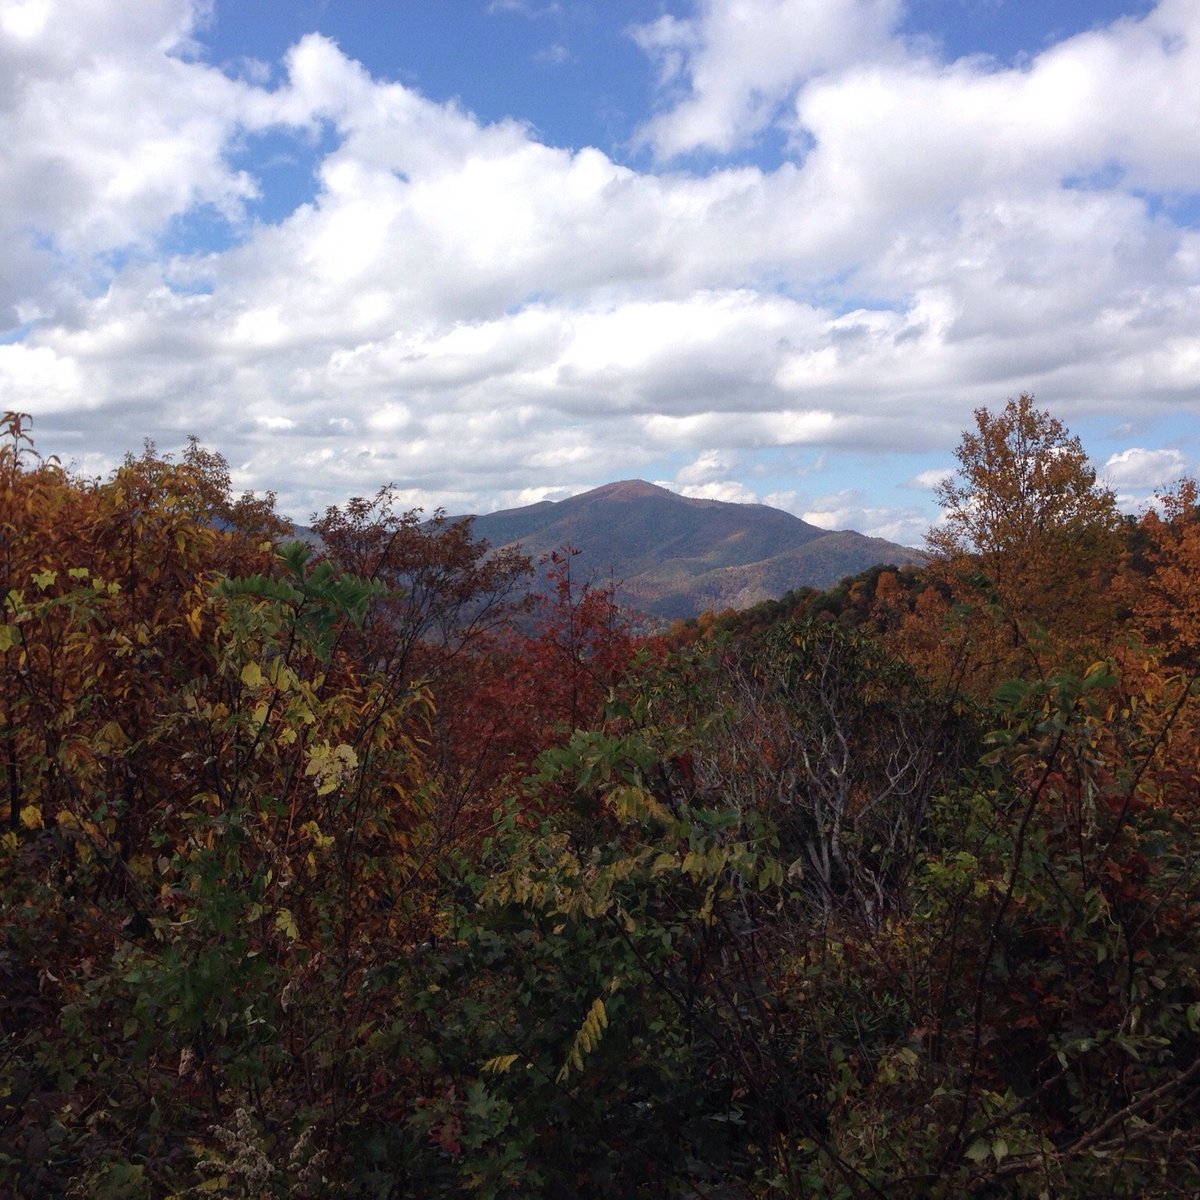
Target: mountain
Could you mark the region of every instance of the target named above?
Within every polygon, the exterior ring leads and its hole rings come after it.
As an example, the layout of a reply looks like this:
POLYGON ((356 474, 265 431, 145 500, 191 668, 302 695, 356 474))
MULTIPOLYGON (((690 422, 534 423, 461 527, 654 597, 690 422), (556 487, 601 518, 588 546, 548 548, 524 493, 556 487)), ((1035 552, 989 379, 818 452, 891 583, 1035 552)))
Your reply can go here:
POLYGON ((474 517, 474 533, 496 548, 519 544, 534 558, 569 546, 579 549, 582 569, 606 581, 611 573, 621 584, 618 597, 624 605, 661 617, 691 617, 706 609, 742 608, 802 586, 825 587, 878 563, 923 562, 924 556, 917 550, 850 531, 827 531, 769 506, 688 498, 641 480, 614 482, 559 502, 544 502, 474 517))

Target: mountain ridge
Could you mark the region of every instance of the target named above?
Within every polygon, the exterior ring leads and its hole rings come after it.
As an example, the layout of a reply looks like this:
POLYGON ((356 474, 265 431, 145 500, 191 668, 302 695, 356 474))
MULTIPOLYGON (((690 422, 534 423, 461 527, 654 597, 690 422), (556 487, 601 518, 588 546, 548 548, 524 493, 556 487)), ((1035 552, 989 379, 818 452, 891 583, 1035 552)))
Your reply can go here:
POLYGON ((684 496, 643 480, 627 479, 609 483, 568 498, 472 516, 474 533, 498 549, 519 545, 534 558, 568 547, 579 550, 581 565, 598 577, 614 576, 620 581, 619 600, 652 616, 667 618, 694 616, 705 609, 743 608, 801 586, 830 587, 842 578, 881 563, 920 563, 927 557, 921 551, 849 530, 825 530, 772 506, 684 496))

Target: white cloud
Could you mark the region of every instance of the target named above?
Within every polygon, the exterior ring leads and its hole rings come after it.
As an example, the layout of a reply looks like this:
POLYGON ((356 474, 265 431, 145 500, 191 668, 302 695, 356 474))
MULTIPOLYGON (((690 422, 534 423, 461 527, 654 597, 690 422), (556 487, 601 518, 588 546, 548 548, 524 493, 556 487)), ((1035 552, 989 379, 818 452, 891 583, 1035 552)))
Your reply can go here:
POLYGON ((737 480, 713 480, 705 483, 675 483, 665 482, 660 485, 666 487, 686 497, 727 502, 753 504, 761 503, 756 492, 737 480))
POLYGON ((487 10, 489 14, 506 13, 511 13, 534 19, 561 15, 561 6, 558 2, 544 3, 534 3, 529 0, 490 0, 487 10))
POLYGON ((956 468, 950 467, 943 468, 931 468, 917 473, 905 486, 916 489, 927 490, 935 490, 945 481, 956 473, 956 468))
POLYGON ((762 499, 762 503, 768 506, 780 509, 797 515, 803 510, 804 506, 800 492, 791 489, 767 493, 762 499))
POLYGON ((1167 491, 1183 477, 1194 475, 1196 468, 1178 448, 1150 449, 1131 447, 1110 455, 1098 473, 1099 483, 1114 489, 1118 508, 1127 513, 1138 514, 1154 504, 1155 496, 1167 491))
POLYGON ((83 400, 83 391, 86 382, 75 360, 59 356, 48 347, 32 347, 20 344, 0 345, 0 393, 17 409, 28 408, 46 414, 78 408, 83 400))
POLYGON ((695 486, 710 483, 730 473, 733 463, 733 457, 714 448, 704 451, 691 462, 676 472, 676 484, 695 486))
POLYGON ((5 4, 0 16, 0 114, 5 130, 5 154, 0 173, 5 201, 0 210, 0 231, 8 261, 0 283, 0 310, 37 297, 41 289, 62 287, 64 259, 86 276, 94 256, 130 248, 145 250, 171 220, 206 203, 232 219, 256 189, 251 176, 230 168, 223 155, 237 124, 244 86, 211 69, 176 56, 191 46, 199 9, 183 0, 148 0, 134 4, 98 4, 75 0, 30 0, 5 4))
POLYGON ((853 529, 872 537, 882 538, 903 545, 920 546, 930 525, 929 517, 923 510, 913 507, 899 509, 878 507, 871 504, 863 490, 854 488, 844 490, 814 499, 812 507, 798 515, 809 523, 828 530, 853 529))
POLYGON ((568 48, 560 43, 552 43, 538 50, 533 56, 534 61, 548 66, 559 66, 571 60, 572 56, 568 48))
POLYGON ((1161 449, 1155 450, 1133 447, 1111 455, 1105 463, 1100 475, 1102 480, 1116 488, 1146 491, 1167 486, 1188 473, 1188 464, 1184 455, 1177 449, 1161 449))
POLYGON ((505 494, 503 502, 497 504, 492 511, 499 511, 511 507, 523 507, 547 501, 552 502, 557 502, 570 497, 573 493, 570 488, 558 487, 531 487, 516 490, 505 494))
POLYGON ((806 79, 888 50, 890 34, 901 13, 901 0, 702 0, 693 19, 665 16, 631 31, 639 46, 658 61, 661 85, 677 102, 646 125, 640 136, 661 155, 669 156, 700 148, 725 153, 757 134, 777 116, 778 108, 806 79))

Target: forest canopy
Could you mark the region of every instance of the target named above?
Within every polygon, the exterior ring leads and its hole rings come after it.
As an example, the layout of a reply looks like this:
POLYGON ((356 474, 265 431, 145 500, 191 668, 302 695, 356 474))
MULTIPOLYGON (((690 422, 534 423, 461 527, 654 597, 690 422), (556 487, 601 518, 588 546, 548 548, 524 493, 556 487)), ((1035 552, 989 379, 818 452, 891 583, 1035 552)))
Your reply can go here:
POLYGON ((0 1186, 13 1196, 148 1197, 1174 1197, 1200 1194, 1200 515, 1195 482, 1184 480, 1138 520, 1121 516, 1070 432, 1023 395, 964 434, 926 567, 876 568, 823 593, 804 588, 770 604, 639 634, 610 587, 580 579, 569 547, 539 565, 474 540, 468 523, 396 511, 390 490, 325 513, 319 548, 294 540, 269 498, 237 497, 221 456, 193 442, 178 462, 148 447, 105 479, 80 478, 37 452, 26 415, 7 413, 0 435, 0 1186))

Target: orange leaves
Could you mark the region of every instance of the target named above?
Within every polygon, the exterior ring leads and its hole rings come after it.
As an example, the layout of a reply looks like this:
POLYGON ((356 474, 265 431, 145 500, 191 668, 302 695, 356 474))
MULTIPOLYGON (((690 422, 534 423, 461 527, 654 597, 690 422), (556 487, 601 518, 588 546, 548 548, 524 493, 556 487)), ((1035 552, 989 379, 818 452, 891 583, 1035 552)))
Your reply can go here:
POLYGON ((948 557, 977 554, 986 565, 996 565, 1005 560, 1017 561, 1027 554, 1038 558, 1052 542, 1065 546, 1064 536, 1073 542, 1077 553, 1089 553, 1092 540, 1114 533, 1117 522, 1114 494, 1096 485, 1096 475, 1077 437, 1071 437, 1063 424, 1045 412, 1035 409, 1031 395, 1023 394, 996 416, 983 407, 975 411, 977 431, 965 431, 956 454, 960 463, 959 480, 947 479, 938 489, 945 512, 942 523, 929 532, 930 546, 948 557))
POLYGON ((1132 555, 1120 580, 1120 595, 1131 611, 1134 627, 1152 645, 1159 648, 1169 664, 1192 671, 1200 670, 1200 512, 1196 480, 1184 479, 1173 490, 1159 497, 1161 511, 1151 510, 1142 519, 1132 555))
POLYGON ((10 415, 7 428, 21 431, 13 446, 0 446, 0 725, 5 735, 4 788, 12 822, 19 825, 17 796, 85 819, 102 807, 119 813, 114 854, 128 862, 143 847, 156 822, 155 812, 186 800, 188 756, 177 741, 184 682, 212 676, 213 654, 203 635, 216 625, 210 585, 220 568, 240 562, 247 570, 267 562, 259 541, 233 529, 217 530, 218 487, 193 464, 175 464, 147 453, 126 463, 107 481, 72 478, 55 463, 38 459, 19 419, 10 415))
POLYGON ((1107 583, 1119 560, 1120 520, 1112 490, 1099 486, 1079 439, 1070 435, 1062 423, 1034 407, 1031 395, 1020 395, 996 415, 983 408, 976 411, 976 430, 964 432, 958 451, 959 475, 943 483, 938 492, 944 511, 940 522, 926 535, 929 545, 940 557, 934 572, 961 606, 959 618, 971 642, 981 691, 1007 677, 1044 678, 1050 666, 1104 649, 1115 619, 1115 607, 1107 583))

